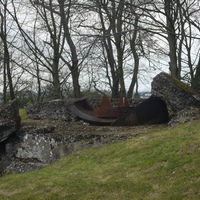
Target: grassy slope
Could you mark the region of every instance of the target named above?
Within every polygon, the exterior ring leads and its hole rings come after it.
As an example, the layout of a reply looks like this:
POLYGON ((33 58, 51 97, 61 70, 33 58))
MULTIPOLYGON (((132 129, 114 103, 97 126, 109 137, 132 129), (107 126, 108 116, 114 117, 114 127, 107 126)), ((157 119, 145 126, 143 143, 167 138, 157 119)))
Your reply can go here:
POLYGON ((103 199, 119 200, 136 199, 191 199, 199 199, 200 193, 200 122, 196 121, 173 128, 168 128, 135 138, 128 141, 114 144, 102 148, 86 150, 72 154, 54 163, 48 167, 34 172, 16 175, 10 175, 0 178, 0 199, 10 199, 14 200, 31 199, 41 200, 50 199, 72 199, 76 200, 103 199))

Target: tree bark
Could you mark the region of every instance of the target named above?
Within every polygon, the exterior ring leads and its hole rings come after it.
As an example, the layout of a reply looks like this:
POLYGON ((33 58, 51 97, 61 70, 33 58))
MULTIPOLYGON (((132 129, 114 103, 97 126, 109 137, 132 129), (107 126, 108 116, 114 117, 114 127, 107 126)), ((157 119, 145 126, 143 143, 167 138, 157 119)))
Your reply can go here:
POLYGON ((131 99, 133 96, 133 94, 134 88, 138 81, 138 77, 137 79, 139 68, 139 58, 136 47, 136 41, 138 30, 138 21, 139 19, 137 15, 135 17, 135 21, 134 25, 135 29, 133 33, 132 38, 130 41, 131 51, 133 55, 134 59, 134 65, 133 74, 132 78, 131 83, 128 90, 127 97, 131 99))
POLYGON ((68 8, 67 12, 65 14, 65 10, 64 1, 62 0, 58 0, 60 12, 61 20, 61 22, 64 28, 64 32, 66 40, 69 46, 71 54, 71 58, 72 62, 71 66, 68 65, 69 68, 71 72, 73 81, 74 95, 75 98, 79 98, 81 95, 79 80, 79 76, 78 59, 76 47, 71 37, 69 27, 69 19, 70 15, 71 1, 69 1, 68 8))
POLYGON ((199 60, 197 65, 196 68, 196 72, 194 77, 192 81, 192 86, 199 94, 200 92, 200 57, 199 55, 199 60))
POLYGON ((13 85, 11 73, 10 66, 10 57, 7 45, 7 43, 5 40, 4 45, 4 67, 6 67, 7 71, 8 82, 9 86, 10 95, 10 99, 13 100, 15 99, 15 95, 13 85))
POLYGON ((10 67, 10 56, 7 43, 6 26, 6 19, 7 7, 7 3, 5 3, 4 6, 4 12, 3 14, 0 10, 1 25, 0 36, 2 40, 3 44, 3 49, 4 47, 3 53, 4 53, 3 57, 4 75, 4 97, 3 99, 4 103, 7 101, 6 94, 7 96, 6 91, 7 91, 6 89, 7 87, 6 80, 8 80, 9 89, 10 97, 11 100, 15 99, 15 95, 13 85, 11 72, 10 67))
POLYGON ((169 65, 169 69, 171 73, 172 76, 180 80, 179 73, 180 75, 177 62, 177 55, 176 53, 177 49, 177 45, 175 29, 174 25, 176 17, 176 15, 173 6, 173 0, 165 0, 165 8, 166 20, 166 24, 169 47, 169 56, 170 60, 169 65))

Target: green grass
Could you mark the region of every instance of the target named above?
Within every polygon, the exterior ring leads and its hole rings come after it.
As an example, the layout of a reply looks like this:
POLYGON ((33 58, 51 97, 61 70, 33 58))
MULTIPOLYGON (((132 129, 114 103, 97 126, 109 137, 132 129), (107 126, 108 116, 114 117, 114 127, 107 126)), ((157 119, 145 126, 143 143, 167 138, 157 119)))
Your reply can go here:
POLYGON ((10 175, 0 178, 0 199, 25 200, 58 200, 62 199, 71 200, 88 200, 92 199, 113 200, 142 199, 140 200, 151 199, 168 200, 199 199, 200 195, 200 121, 196 121, 173 128, 168 128, 131 139, 125 142, 117 143, 100 148, 81 151, 70 155, 52 164, 46 168, 28 173, 14 175, 10 175))
POLYGON ((19 110, 19 114, 21 118, 21 120, 25 120, 25 109, 21 108, 19 110))

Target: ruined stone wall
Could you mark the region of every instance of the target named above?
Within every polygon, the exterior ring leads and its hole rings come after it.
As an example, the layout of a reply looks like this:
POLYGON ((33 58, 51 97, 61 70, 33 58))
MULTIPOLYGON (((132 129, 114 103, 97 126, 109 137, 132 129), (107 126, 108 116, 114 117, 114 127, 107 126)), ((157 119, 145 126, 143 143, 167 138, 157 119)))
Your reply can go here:
MULTIPOLYGON (((26 112, 26 118, 31 119, 41 119, 60 120, 69 121, 69 122, 78 120, 76 116, 74 115, 68 110, 67 105, 68 101, 59 99, 60 100, 55 100, 51 101, 38 103, 36 104, 30 105, 25 108, 26 112)), ((101 99, 90 98, 89 100, 90 104, 94 107, 98 107, 100 105, 101 99)), ((139 99, 131 99, 130 101, 129 99, 130 106, 134 106, 141 102, 143 100, 139 99)), ((115 98, 117 99, 110 99, 111 102, 113 106, 117 106, 119 101, 119 99, 115 98)))
POLYGON ((28 172, 33 170, 42 168, 48 165, 54 161, 79 150, 96 147, 98 147, 118 141, 123 141, 138 135, 137 133, 125 135, 113 133, 114 134, 96 134, 86 133, 74 134, 73 133, 69 134, 55 134, 53 128, 48 126, 38 127, 24 126, 18 133, 7 140, 3 143, 1 143, 0 162, 0 175, 11 173, 19 173, 28 172))
MULTIPOLYGON (((90 128, 87 132, 83 131, 84 127, 82 127, 77 131, 73 130, 70 123, 76 121, 77 119, 67 108, 67 101, 63 100, 53 100, 55 101, 46 102, 33 105, 27 107, 26 112, 27 118, 36 119, 60 120, 67 124, 66 129, 71 130, 67 133, 63 132, 59 133, 53 130, 58 128, 56 124, 47 125, 43 124, 42 126, 35 125, 29 126, 31 125, 22 126, 16 133, 9 137, 4 141, 0 143, 0 175, 11 173, 19 173, 26 172, 45 167, 46 166, 54 161, 75 151, 88 148, 97 147, 107 144, 128 139, 138 134, 128 135, 122 135, 115 132, 112 135, 112 130, 108 130, 106 134, 103 130, 103 135, 98 133, 92 134, 90 128)), ((101 99, 88 99, 93 107, 99 106, 101 99)), ((113 106, 117 106, 119 99, 114 99, 110 102, 112 102, 113 106)), ((108 127, 108 129, 112 129, 112 127, 108 127)), ((100 129, 97 126, 96 129, 100 129)), ((83 125, 84 124, 80 122, 83 125)))

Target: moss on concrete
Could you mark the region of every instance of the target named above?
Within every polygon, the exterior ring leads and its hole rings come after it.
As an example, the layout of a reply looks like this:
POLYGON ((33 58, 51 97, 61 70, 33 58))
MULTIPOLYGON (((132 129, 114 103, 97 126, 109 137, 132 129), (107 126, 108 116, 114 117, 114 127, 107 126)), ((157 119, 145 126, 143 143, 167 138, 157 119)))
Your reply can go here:
POLYGON ((192 94, 193 95, 199 95, 199 93, 193 89, 193 88, 186 84, 182 82, 177 79, 166 73, 164 73, 166 77, 170 79, 174 85, 187 92, 188 93, 192 94))

